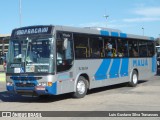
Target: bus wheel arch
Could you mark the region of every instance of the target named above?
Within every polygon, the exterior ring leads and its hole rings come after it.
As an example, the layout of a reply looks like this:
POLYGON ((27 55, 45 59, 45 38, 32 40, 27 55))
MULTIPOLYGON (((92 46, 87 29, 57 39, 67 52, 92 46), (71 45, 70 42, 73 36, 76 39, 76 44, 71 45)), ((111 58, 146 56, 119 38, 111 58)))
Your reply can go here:
POLYGON ((89 76, 86 74, 82 74, 79 76, 82 76, 86 79, 87 83, 87 88, 88 90, 90 85, 89 76))
POLYGON ((77 78, 77 79, 75 83, 75 90, 72 95, 73 95, 74 98, 83 98, 87 93, 89 86, 89 76, 86 74, 80 74, 77 78))
POLYGON ((139 76, 138 69, 133 69, 130 76, 130 82, 129 80, 128 84, 130 87, 135 87, 138 83, 138 78, 139 76))

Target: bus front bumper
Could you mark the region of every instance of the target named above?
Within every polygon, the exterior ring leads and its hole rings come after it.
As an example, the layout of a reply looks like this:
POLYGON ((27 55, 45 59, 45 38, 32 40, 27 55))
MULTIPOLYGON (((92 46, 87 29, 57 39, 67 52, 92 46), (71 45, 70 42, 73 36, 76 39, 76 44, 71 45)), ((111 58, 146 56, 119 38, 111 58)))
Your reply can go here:
POLYGON ((57 82, 56 82, 51 85, 53 86, 41 86, 27 87, 22 86, 22 87, 14 85, 15 84, 7 84, 6 87, 8 91, 14 92, 18 94, 24 95, 28 94, 26 95, 38 95, 36 96, 43 95, 56 95, 57 93, 57 82))

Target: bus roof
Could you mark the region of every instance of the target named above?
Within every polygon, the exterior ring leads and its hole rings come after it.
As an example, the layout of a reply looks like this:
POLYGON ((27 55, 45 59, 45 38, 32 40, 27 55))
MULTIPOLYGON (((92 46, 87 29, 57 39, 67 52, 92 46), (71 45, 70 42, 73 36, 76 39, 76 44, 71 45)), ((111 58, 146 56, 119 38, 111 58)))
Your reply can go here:
POLYGON ((62 26, 56 25, 55 28, 56 30, 65 31, 76 32, 80 33, 93 34, 107 36, 115 37, 128 38, 142 39, 147 40, 145 39, 150 40, 156 40, 152 37, 142 36, 138 35, 123 33, 123 32, 117 29, 106 28, 98 27, 83 27, 85 28, 76 27, 62 26))
POLYGON ((117 37, 126 38, 140 39, 149 40, 156 40, 152 37, 151 37, 136 35, 124 33, 121 31, 117 29, 106 28, 100 27, 83 27, 85 28, 75 27, 66 26, 56 25, 39 25, 37 26, 29 26, 25 27, 17 28, 12 31, 12 36, 10 37, 14 37, 20 35, 29 35, 33 33, 34 35, 37 34, 52 34, 53 29, 59 31, 74 32, 88 34, 93 34, 105 36, 117 37), (48 30, 47 28, 48 26, 48 30))

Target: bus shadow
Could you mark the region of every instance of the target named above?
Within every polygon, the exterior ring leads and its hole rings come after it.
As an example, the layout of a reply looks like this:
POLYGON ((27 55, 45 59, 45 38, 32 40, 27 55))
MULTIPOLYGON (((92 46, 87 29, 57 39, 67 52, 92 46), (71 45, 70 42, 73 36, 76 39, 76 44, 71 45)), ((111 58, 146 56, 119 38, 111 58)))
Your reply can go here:
MULTIPOLYGON (((28 103, 45 103, 56 102, 68 99, 73 99, 72 95, 70 93, 61 95, 51 96, 45 96, 41 97, 33 96, 24 96, 13 93, 6 91, 2 91, 4 92, 0 92, 0 101, 7 102, 13 102, 28 103)), ((113 85, 99 88, 94 88, 96 89, 89 90, 87 94, 89 95, 102 92, 108 90, 108 91, 110 90, 124 88, 126 91, 126 87, 128 90, 128 85, 127 87, 126 83, 122 83, 122 84, 113 85)), ((140 80, 138 84, 138 85, 147 82, 146 80, 140 80)), ((130 86, 129 88, 131 88, 130 86)))
POLYGON ((59 95, 55 96, 45 96, 41 97, 35 96, 24 96, 13 93, 6 91, 2 92, 0 92, 0 101, 7 102, 13 102, 28 103, 43 103, 52 102, 56 102, 66 99, 72 98, 70 94, 59 95))
POLYGON ((160 76, 160 68, 157 68, 157 72, 156 76, 160 76))
POLYGON ((123 84, 118 84, 114 85, 106 86, 98 88, 95 88, 88 91, 88 94, 92 94, 101 92, 106 91, 110 91, 108 90, 116 89, 114 90, 121 88, 126 87, 126 83, 121 83, 123 84))
MULTIPOLYGON (((113 85, 97 88, 95 88, 89 91, 88 94, 92 94, 102 92, 107 90, 108 91, 114 89, 114 90, 122 88, 126 89, 127 88, 133 88, 135 87, 131 87, 127 84, 129 83, 123 83, 119 84, 113 85)), ((138 83, 138 85, 148 82, 145 80, 139 80, 138 83)))

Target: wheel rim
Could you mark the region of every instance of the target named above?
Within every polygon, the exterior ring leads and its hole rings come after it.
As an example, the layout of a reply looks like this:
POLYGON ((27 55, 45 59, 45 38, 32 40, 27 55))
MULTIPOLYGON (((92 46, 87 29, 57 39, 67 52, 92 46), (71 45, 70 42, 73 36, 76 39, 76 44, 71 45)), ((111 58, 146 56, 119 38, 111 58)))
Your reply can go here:
POLYGON ((79 94, 83 94, 85 91, 85 83, 83 81, 79 81, 77 84, 77 90, 79 94))
POLYGON ((138 79, 137 76, 137 74, 134 74, 133 77, 133 83, 136 84, 138 79))

